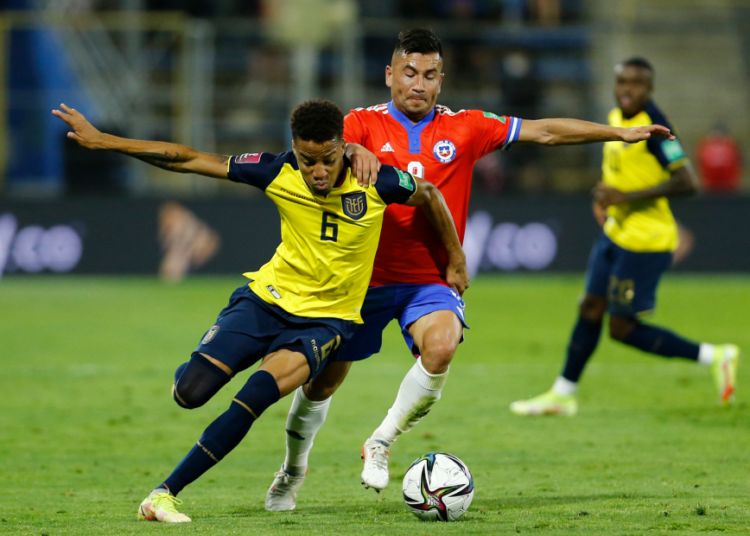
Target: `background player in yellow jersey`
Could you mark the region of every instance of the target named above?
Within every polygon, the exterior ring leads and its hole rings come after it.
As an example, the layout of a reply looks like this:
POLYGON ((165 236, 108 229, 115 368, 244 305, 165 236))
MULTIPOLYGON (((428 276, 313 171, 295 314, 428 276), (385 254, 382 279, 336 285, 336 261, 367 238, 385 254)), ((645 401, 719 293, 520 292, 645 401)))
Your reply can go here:
POLYGON ((465 260, 451 215, 436 186, 389 166, 382 167, 378 184, 369 188, 360 187, 345 160, 344 119, 339 107, 328 101, 309 101, 299 106, 292 114, 293 151, 279 154, 247 153, 232 157, 208 154, 180 145, 124 139, 98 132, 80 113, 64 105, 53 113, 74 128, 68 136, 86 148, 115 150, 172 171, 194 173, 256 186, 275 202, 280 213, 282 241, 271 261, 255 272, 245 274, 252 282, 239 287, 191 356, 190 361, 177 368, 172 393, 177 404, 189 410, 203 405, 238 373, 261 361, 258 371, 252 374, 226 411, 208 426, 198 442, 172 473, 139 505, 139 519, 169 522, 189 522, 190 518, 176 510, 176 494, 220 461, 245 437, 252 425, 267 408, 320 373, 362 322, 360 310, 370 280, 386 205, 396 203, 422 207, 451 255, 449 276, 456 291, 462 294, 468 284, 465 260))
MULTIPOLYGON (((609 312, 609 333, 613 339, 646 352, 665 357, 680 357, 711 366, 722 404, 732 399, 739 349, 733 345, 715 345, 692 342, 670 331, 642 322, 642 318, 654 311, 656 289, 661 276, 672 264, 672 255, 678 244, 677 226, 669 207, 668 198, 695 194, 697 180, 678 139, 654 138, 638 143, 609 142, 604 145, 603 180, 595 189, 593 211, 604 231, 593 248, 588 264, 586 293, 580 305, 579 317, 568 346, 565 367, 550 391, 532 399, 511 403, 511 411, 519 415, 558 414, 574 415, 577 411, 576 392, 579 379, 588 360, 597 347, 605 312, 609 312)), ((609 125, 621 127, 634 127, 657 124, 672 128, 652 100, 654 70, 644 58, 632 58, 616 66, 615 95, 618 105, 609 115, 609 125)))

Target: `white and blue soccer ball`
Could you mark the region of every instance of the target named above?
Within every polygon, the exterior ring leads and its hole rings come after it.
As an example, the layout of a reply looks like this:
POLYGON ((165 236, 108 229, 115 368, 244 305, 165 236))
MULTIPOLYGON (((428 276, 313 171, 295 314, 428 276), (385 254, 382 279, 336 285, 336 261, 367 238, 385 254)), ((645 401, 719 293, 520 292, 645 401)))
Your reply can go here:
POLYGON ((474 487, 473 478, 468 468, 461 460, 454 456, 446 453, 429 453, 422 456, 413 462, 405 474, 402 487, 404 499, 409 510, 420 519, 427 521, 456 521, 468 510, 474 495, 474 487))

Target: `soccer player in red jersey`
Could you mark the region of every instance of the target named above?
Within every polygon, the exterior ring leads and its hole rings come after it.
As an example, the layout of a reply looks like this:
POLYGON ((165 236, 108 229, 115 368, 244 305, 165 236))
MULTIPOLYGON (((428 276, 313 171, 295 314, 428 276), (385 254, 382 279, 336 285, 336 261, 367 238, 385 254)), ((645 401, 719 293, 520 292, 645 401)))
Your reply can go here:
MULTIPOLYGON (((453 357, 466 326, 460 288, 452 288, 446 277, 446 267, 464 255, 462 251, 447 251, 433 236, 427 220, 411 207, 387 208, 372 278, 362 312, 364 322, 334 362, 303 388, 297 390, 287 422, 287 456, 266 497, 266 510, 292 510, 307 469, 307 459, 316 433, 323 424, 333 393, 344 379, 352 362, 366 358, 380 351, 383 330, 390 321, 397 318, 407 344, 417 360, 401 384, 396 400, 382 423, 364 444, 362 483, 379 491, 388 484, 388 449, 401 434, 411 430, 439 399, 453 357)), ((514 142, 547 145, 567 145, 617 140, 632 143, 654 136, 671 137, 668 128, 657 125, 627 129, 568 119, 524 120, 476 110, 452 111, 436 104, 444 75, 441 42, 432 31, 419 29, 400 33, 390 65, 386 67, 386 84, 391 90, 392 102, 353 111, 345 118, 345 139, 349 144, 347 153, 362 184, 376 178, 378 162, 399 167, 438 186, 450 208, 460 239, 465 233, 473 166, 481 157, 497 149, 509 149, 514 142)))

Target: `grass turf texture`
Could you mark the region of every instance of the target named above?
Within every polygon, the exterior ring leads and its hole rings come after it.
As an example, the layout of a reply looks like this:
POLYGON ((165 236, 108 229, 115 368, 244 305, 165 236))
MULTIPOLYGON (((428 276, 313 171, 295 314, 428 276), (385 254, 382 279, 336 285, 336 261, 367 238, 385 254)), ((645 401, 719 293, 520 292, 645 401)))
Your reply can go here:
MULTIPOLYGON (((294 513, 271 514, 262 510, 265 493, 284 456, 284 427, 289 398, 268 410, 240 446, 221 463, 182 493, 183 511, 194 518, 192 525, 168 526, 136 520, 137 504, 172 470, 210 421, 224 411, 250 372, 239 375, 203 408, 187 412, 169 398, 174 369, 186 360, 240 279, 194 279, 180 286, 168 286, 151 279, 7 278, 0 283, 0 339, 2 343, 0 418, 0 533, 17 535, 160 534, 524 534, 672 534, 716 531, 750 533, 748 465, 749 367, 740 368, 738 405, 728 410, 719 409, 708 369, 685 361, 653 358, 604 339, 584 376, 577 418, 518 418, 508 411, 509 402, 545 391, 559 371, 582 283, 581 277, 505 277, 477 279, 467 295, 468 320, 472 327, 456 358, 443 398, 430 415, 392 448, 390 487, 379 496, 359 485, 361 443, 383 418, 411 361, 394 325, 388 329, 382 354, 356 366, 334 399, 327 423, 317 437, 309 474, 294 513), (405 469, 420 454, 438 450, 456 454, 468 464, 475 478, 476 496, 464 520, 449 524, 424 524, 404 510, 400 486, 405 469)), ((750 278, 686 278, 669 276, 662 285, 656 321, 698 340, 733 341, 750 350, 747 310, 750 299, 750 278)))

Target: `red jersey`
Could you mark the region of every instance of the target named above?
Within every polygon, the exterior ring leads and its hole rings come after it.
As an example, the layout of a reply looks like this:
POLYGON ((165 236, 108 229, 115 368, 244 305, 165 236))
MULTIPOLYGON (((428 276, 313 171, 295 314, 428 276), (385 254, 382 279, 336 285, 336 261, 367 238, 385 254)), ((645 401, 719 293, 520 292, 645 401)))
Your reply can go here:
MULTIPOLYGON (((518 138, 523 120, 475 110, 453 112, 444 106, 437 106, 424 118, 415 125, 391 103, 353 110, 345 118, 344 138, 347 142, 360 144, 375 154, 382 163, 406 170, 413 175, 429 181, 439 188, 452 214, 460 239, 463 243, 467 219, 473 168, 477 160, 496 149, 508 149, 518 138)), ((447 285, 445 278, 448 255, 439 237, 421 210, 415 207, 391 205, 386 209, 370 286, 402 283, 447 285)))

